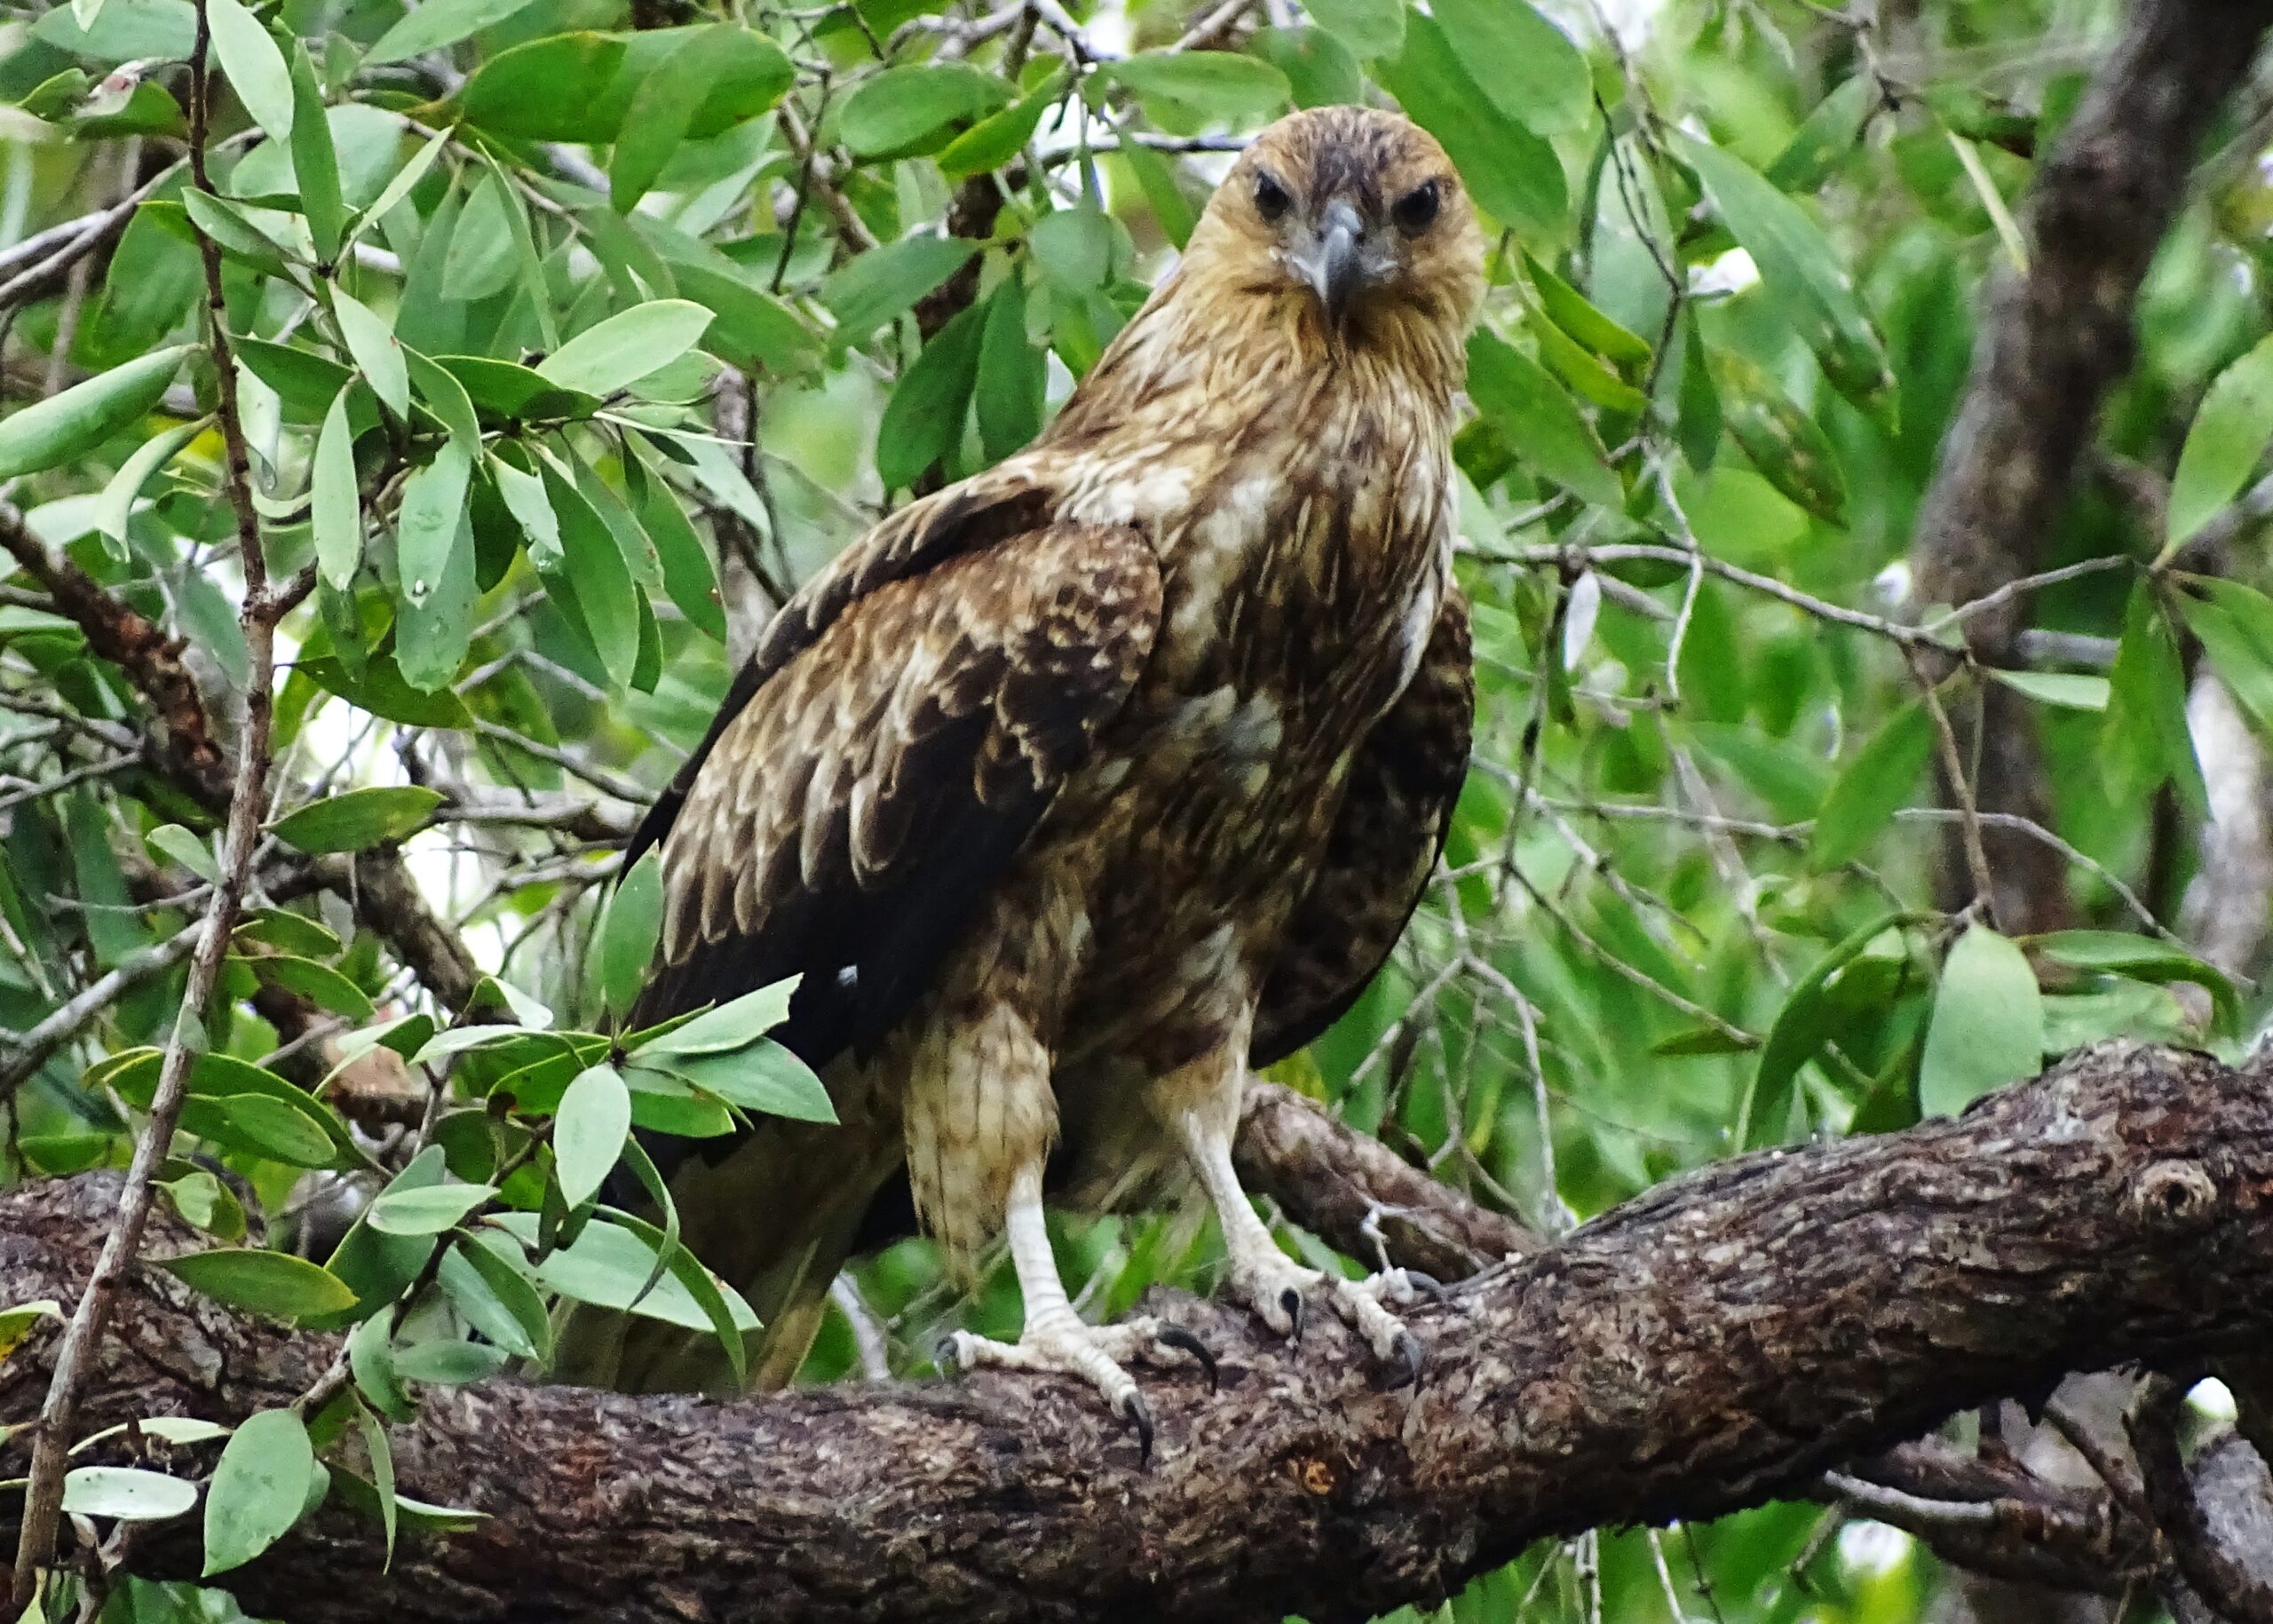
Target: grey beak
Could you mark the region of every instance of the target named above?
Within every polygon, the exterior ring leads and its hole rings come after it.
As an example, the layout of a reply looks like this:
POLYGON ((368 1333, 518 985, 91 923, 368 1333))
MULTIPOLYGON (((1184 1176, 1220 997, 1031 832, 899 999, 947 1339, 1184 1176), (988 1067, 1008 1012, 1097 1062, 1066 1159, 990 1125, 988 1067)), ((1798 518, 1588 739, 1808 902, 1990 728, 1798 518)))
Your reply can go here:
POLYGON ((1313 272, 1313 285, 1331 324, 1339 326, 1364 273, 1360 250, 1365 224, 1355 208, 1346 201, 1336 200, 1328 206, 1323 220, 1313 272))

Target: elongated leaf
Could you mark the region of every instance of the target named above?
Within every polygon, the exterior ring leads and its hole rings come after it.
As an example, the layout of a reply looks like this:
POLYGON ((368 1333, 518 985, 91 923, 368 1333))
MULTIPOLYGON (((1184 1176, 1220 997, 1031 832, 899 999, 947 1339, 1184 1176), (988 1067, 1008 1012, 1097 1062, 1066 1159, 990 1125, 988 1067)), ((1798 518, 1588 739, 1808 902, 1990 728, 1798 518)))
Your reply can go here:
POLYGON ((208 419, 200 419, 165 430, 143 444, 124 462, 103 490, 95 511, 95 527, 105 535, 123 542, 135 501, 150 478, 206 427, 208 419))
POLYGON ((632 100, 609 163, 611 205, 619 211, 627 211, 653 187, 683 142, 694 116, 707 97, 722 59, 703 32, 691 33, 675 51, 645 77, 632 100))
POLYGON ((727 1103, 752 1112, 808 1121, 833 1122, 837 1120, 832 1101, 820 1078, 791 1051, 779 1043, 763 1041, 734 1052, 687 1056, 651 1055, 672 1074, 727 1103))
POLYGON ((878 477, 889 489, 912 485, 928 467, 946 456, 962 441, 976 376, 987 307, 976 305, 959 313, 934 335, 900 382, 880 422, 875 457, 878 477))
POLYGON ((179 864, 209 883, 219 883, 219 867, 208 843, 179 824, 166 824, 150 831, 144 840, 151 851, 167 860, 179 864))
POLYGON ((535 369, 555 385, 604 396, 626 388, 672 362, 695 346, 712 318, 708 309, 684 299, 653 300, 610 317, 574 337, 535 369))
POLYGON ((271 953, 252 959, 252 967, 263 982, 293 992, 330 1012, 343 1016, 360 1024, 372 1020, 376 1012, 369 996, 339 970, 310 959, 286 953, 271 953))
POLYGON ((765 1035, 786 1018, 798 978, 792 978, 737 998, 642 1042, 637 1034, 626 1045, 655 1056, 703 1054, 742 1048, 765 1035))
POLYGON ((162 1261, 161 1265, 202 1293, 245 1311, 287 1319, 336 1312, 354 1306, 355 1294, 336 1276, 313 1263, 287 1254, 251 1248, 221 1248, 162 1261))
POLYGON ((440 1233, 462 1222, 470 1213, 496 1194, 495 1187, 485 1184, 437 1184, 387 1191, 375 1200, 365 1216, 371 1227, 382 1233, 398 1235, 428 1235, 440 1233))
POLYGON ((1319 25, 1339 37, 1355 55, 1366 59, 1397 55, 1404 41, 1406 8, 1401 0, 1311 0, 1304 8, 1319 25))
POLYGON ((1524 0, 1432 0, 1431 12, 1471 77, 1502 113, 1544 136, 1574 129, 1584 123, 1590 113, 1594 83, 1583 55, 1567 36, 1524 0))
POLYGON ((61 1509, 70 1514, 131 1521, 156 1521, 179 1516, 195 1508, 198 1496, 197 1485, 155 1471, 131 1467, 90 1466, 73 1469, 65 1475, 61 1509))
POLYGON ((1860 855, 1873 837, 1891 821, 1897 811, 1908 803, 1932 750, 1935 727, 1923 703, 1913 701, 1885 723, 1841 771, 1816 820, 1810 848, 1810 864, 1819 870, 1833 867, 1860 855))
POLYGON ((964 239, 920 235, 865 253, 829 277, 821 289, 822 300, 837 320, 839 340, 848 344, 864 341, 878 326, 899 316, 953 275, 977 250, 964 239))
POLYGON ((391 324, 343 289, 332 289, 333 310, 347 349, 376 394, 399 418, 408 416, 409 390, 407 365, 391 324))
POLYGON ((292 812, 272 826, 273 834, 306 855, 359 851, 400 838, 417 829, 444 797, 432 789, 416 785, 360 788, 313 803, 292 812))
POLYGON ((599 513, 576 486, 548 460, 543 470, 544 492, 556 519, 564 569, 547 577, 548 587, 574 606, 613 684, 622 686, 632 678, 639 653, 642 599, 618 543, 599 513))
POLYGON ((2134 588, 2126 606, 2123 634, 2110 676, 2111 695, 2101 735, 2106 759, 2126 779, 2126 792, 2144 795, 2168 779, 2190 807, 2206 808, 2206 789, 2185 717, 2186 680, 2178 646, 2150 582, 2142 580, 2134 588))
POLYGON ((2238 993, 2229 978, 2219 969, 2169 943, 2146 937, 2111 931, 2077 930, 2055 932, 2035 939, 2031 944, 2036 950, 2058 963, 2150 983, 2190 982, 2210 992, 2222 1025, 2230 1031, 2239 1016, 2238 993))
POLYGON ((440 1268, 440 1278, 470 1322, 493 1341, 522 1357, 545 1360, 550 1357, 551 1332, 547 1307, 520 1264, 507 1256, 509 1249, 518 1257, 518 1248, 511 1248, 492 1234, 460 1238, 440 1268), (487 1308, 468 1309, 474 1294, 464 1287, 463 1272, 477 1278, 487 1295, 489 1303, 503 1310, 507 1323, 498 1323, 487 1308))
POLYGON ((1264 61, 1233 51, 1145 51, 1104 66, 1111 76, 1144 98, 1160 100, 1193 115, 1211 117, 1263 118, 1286 107, 1292 94, 1285 75, 1264 61))
POLYGON ((663 903, 660 852, 651 848, 622 878, 608 900, 598 944, 601 985, 610 1009, 620 1014, 630 1008, 645 982, 660 938, 663 903))
POLYGON ((84 455, 147 413, 160 400, 180 363, 194 346, 175 346, 131 360, 0 419, 0 479, 51 468, 84 455))
POLYGON ((290 75, 281 51, 265 29, 238 0, 205 0, 214 51, 232 87, 252 116, 272 139, 288 147, 294 129, 295 106, 290 75))
POLYGON ((1536 362, 1489 333, 1478 331, 1470 340, 1469 388, 1479 409, 1495 423, 1519 456, 1548 477, 1588 500, 1612 505, 1622 502, 1623 488, 1617 474, 1609 467, 1599 440, 1561 385, 1536 362))
POLYGON ((889 68, 861 83, 838 111, 838 132, 847 147, 859 157, 930 152, 946 143, 952 123, 993 112, 1008 99, 1001 79, 966 63, 912 64, 889 68))
POLYGON ((327 412, 317 440, 312 466, 311 504, 313 534, 320 574, 329 586, 343 590, 351 585, 360 566, 365 541, 348 407, 348 391, 343 387, 327 412))
POLYGON ((2044 704, 2072 709, 2104 711, 2111 699, 2111 684, 2107 678, 2089 674, 1991 669, 1988 674, 2000 683, 2044 704))
POLYGON ((313 1446, 299 1415, 287 1407, 257 1413, 241 1424, 224 1450, 209 1490, 205 1512, 203 1574, 210 1575, 242 1565, 264 1551, 294 1526, 308 1502, 310 1478, 317 1469, 313 1446))
POLYGON ((520 272, 514 216, 522 206, 497 171, 484 170, 477 179, 452 227, 442 265, 442 289, 445 298, 469 303, 483 301, 507 288, 520 272))
POLYGON ((1787 1131, 1793 1097, 1800 1068, 1818 1053, 1837 1030, 1841 1014, 1825 994, 1833 978, 1862 956, 1879 938, 1906 923, 1909 915, 1897 912, 1881 915, 1842 939, 1793 985, 1770 1029, 1739 1111, 1736 1138, 1738 1149, 1754 1149, 1782 1142, 1787 1131))
POLYGON ((621 1154, 631 1121, 630 1095, 621 1074, 611 1066, 604 1064, 586 1068, 569 1086, 556 1113, 552 1142, 563 1198, 573 1208, 597 1193, 621 1154))
POLYGON ((372 46, 362 59, 366 67, 403 60, 455 44, 520 12, 531 0, 427 0, 397 20, 372 46))
POLYGON ((463 440, 453 437, 429 464, 415 471, 405 482, 397 517, 398 563, 404 608, 398 631, 397 657, 403 677, 415 689, 430 693, 448 685, 461 667, 471 631, 474 590, 473 544, 465 506, 472 460, 463 440))
POLYGON ((340 170, 320 84, 304 46, 295 40, 289 70, 293 115, 290 147, 303 218, 306 220, 320 263, 331 265, 339 259, 348 213, 342 195, 340 170))
POLYGON ((1437 137, 1453 161, 1479 208, 1501 223, 1548 241, 1568 234, 1568 197, 1560 161, 1545 140, 1503 111, 1474 77, 1437 17, 1408 11, 1403 50, 1396 58, 1377 63, 1374 74, 1414 120, 1437 137))
POLYGON ((2003 1084, 2034 1075, 2040 1069, 2045 1040, 2043 1008, 2034 973, 2018 947, 1984 925, 1971 926, 1953 945, 1944 965, 1927 1034, 1919 1081, 1921 1107, 1928 1114, 1954 1114, 1975 1099, 2003 1084))
POLYGON ((2206 393, 2189 430, 2171 485, 2166 511, 2166 549, 2179 548, 2237 495, 2273 440, 2273 337, 2267 337, 2222 371, 2206 393))
POLYGON ((184 1106, 183 1125, 199 1135, 252 1149, 288 1166, 321 1168, 332 1165, 337 1159, 334 1144, 320 1116, 290 1101, 263 1093, 248 1093, 213 1099, 194 1098, 184 1106))

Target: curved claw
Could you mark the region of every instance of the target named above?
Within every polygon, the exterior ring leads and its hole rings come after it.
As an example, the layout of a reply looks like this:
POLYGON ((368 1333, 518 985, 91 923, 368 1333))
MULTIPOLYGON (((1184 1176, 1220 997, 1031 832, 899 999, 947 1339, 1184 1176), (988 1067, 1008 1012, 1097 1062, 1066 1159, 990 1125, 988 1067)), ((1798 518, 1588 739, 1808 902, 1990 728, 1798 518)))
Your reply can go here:
POLYGON ((1305 1303, 1300 1292, 1290 1286, 1281 1292, 1279 1300, 1281 1308, 1292 1323, 1287 1335, 1289 1342, 1297 1343, 1301 1341, 1304 1324, 1305 1303))
POLYGON ((935 1367, 942 1375, 952 1377, 963 1373, 960 1347, 954 1334, 951 1332, 941 1335, 934 1345, 932 1351, 935 1367))
POLYGON ((1401 1271, 1406 1283, 1429 1297, 1435 1303, 1442 1304, 1449 1300, 1450 1294, 1444 1283, 1433 1276, 1420 1271, 1407 1269, 1401 1271))
POLYGON ((1159 1343, 1190 1354, 1202 1367, 1211 1394, 1219 1390, 1217 1361, 1212 1352, 1198 1335, 1184 1326, 1166 1322, 1160 1327, 1155 1334, 1159 1343))
POLYGON ((1136 1432, 1139 1446, 1140 1468, 1148 1466, 1154 1433, 1154 1422, 1149 1407, 1140 1394, 1131 1390, 1121 1403, 1115 1406, 1116 1415, 1136 1432))
POLYGON ((1418 1388, 1425 1359, 1420 1343, 1408 1332, 1401 1329, 1396 1335, 1391 1346, 1391 1358, 1394 1362, 1394 1368, 1386 1385, 1390 1390, 1408 1386, 1418 1388))

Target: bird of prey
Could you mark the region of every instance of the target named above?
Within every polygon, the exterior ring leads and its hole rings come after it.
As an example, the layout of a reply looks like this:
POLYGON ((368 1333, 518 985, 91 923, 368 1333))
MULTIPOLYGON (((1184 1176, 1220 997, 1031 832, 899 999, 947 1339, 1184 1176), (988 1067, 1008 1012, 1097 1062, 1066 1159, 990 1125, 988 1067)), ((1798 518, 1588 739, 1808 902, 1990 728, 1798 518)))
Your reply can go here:
MULTIPOLYGON (((1230 170, 1175 267, 1029 449, 892 513, 810 582, 769 626, 703 742, 641 827, 631 853, 661 844, 666 920, 636 1026, 801 974, 780 1039, 821 1073, 839 1123, 764 1122, 722 1160, 687 1159, 673 1180, 686 1241, 766 1319, 758 1379, 785 1382, 811 1341, 833 1277, 899 1187, 958 1276, 1006 1236, 1025 1303, 1015 1345, 955 1333, 951 1362, 1075 1374, 1148 1442, 1152 1421, 1126 1364, 1204 1356, 1187 1332, 1150 1319, 1091 1327, 1071 1308, 1043 1229, 1044 1197, 1091 1211, 1158 1202, 1196 1182, 1221 1218, 1231 1289, 1281 1334, 1297 1330, 1306 1300, 1342 1316, 1398 1374, 1418 1379, 1419 1348, 1392 1313, 1416 1284, 1398 1271, 1356 1282, 1303 1268, 1280 1251, 1235 1181, 1231 1152, 1247 1073, 1309 1042, 1361 994, 1419 901, 1465 773, 1472 707, 1467 608, 1449 581, 1455 492, 1448 435, 1483 281, 1481 234, 1453 167, 1431 137, 1392 113, 1337 107, 1293 114, 1261 133, 1230 170)), ((600 1376, 632 1389, 702 1385, 709 1374, 686 1350, 633 1337, 600 1376)))

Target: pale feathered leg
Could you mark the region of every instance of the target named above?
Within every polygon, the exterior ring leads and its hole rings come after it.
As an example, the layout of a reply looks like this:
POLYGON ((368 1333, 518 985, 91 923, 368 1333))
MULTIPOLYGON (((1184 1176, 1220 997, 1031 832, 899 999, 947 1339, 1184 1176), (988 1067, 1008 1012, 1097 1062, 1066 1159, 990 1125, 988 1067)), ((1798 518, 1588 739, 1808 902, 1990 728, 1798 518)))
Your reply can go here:
POLYGON ((1279 1334, 1298 1338, 1307 1301, 1321 1297, 1337 1316, 1352 1327, 1394 1374, 1393 1386, 1418 1382, 1423 1359, 1420 1343, 1382 1303, 1408 1306, 1428 1295, 1441 1294, 1437 1282, 1414 1271, 1393 1268, 1358 1281, 1321 1272, 1295 1262, 1280 1249, 1239 1184, 1232 1165, 1232 1147, 1245 1069, 1232 1066, 1228 1110, 1217 1097, 1175 1110, 1173 1125, 1218 1216, 1230 1260, 1229 1288, 1279 1334))
POLYGON ((959 1329, 941 1340, 941 1366, 964 1369, 983 1367, 1061 1373, 1088 1381, 1104 1396, 1113 1414, 1136 1431, 1141 1455, 1148 1458, 1153 1432, 1153 1417, 1121 1361, 1197 1362, 1215 1386, 1216 1361, 1189 1329, 1147 1315, 1099 1327, 1081 1321, 1068 1299, 1046 1235, 1041 1193, 1041 1163, 1023 1165, 1012 1179, 1004 1226, 1024 1302, 1025 1323, 1018 1343, 1002 1343, 959 1329))

